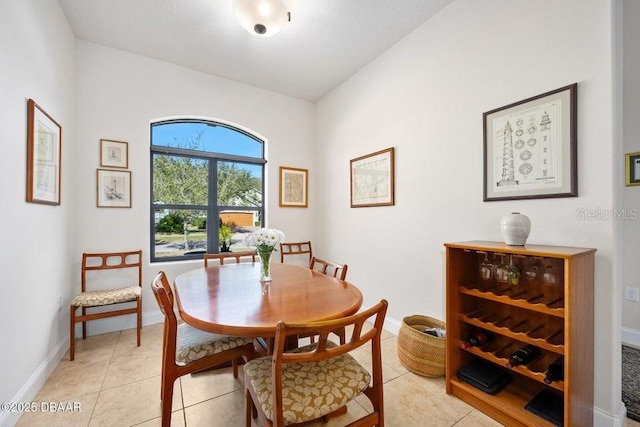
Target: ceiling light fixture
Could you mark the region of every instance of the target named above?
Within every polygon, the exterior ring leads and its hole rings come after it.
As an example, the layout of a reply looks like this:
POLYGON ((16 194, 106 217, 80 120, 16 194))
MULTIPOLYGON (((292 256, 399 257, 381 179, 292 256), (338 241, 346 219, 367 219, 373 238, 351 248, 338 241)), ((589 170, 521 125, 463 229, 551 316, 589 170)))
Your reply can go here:
POLYGON ((272 36, 282 29, 282 28, 290 19, 290 14, 287 10, 284 0, 234 0, 234 10, 237 18, 242 27, 249 33, 257 36, 266 37, 272 36))

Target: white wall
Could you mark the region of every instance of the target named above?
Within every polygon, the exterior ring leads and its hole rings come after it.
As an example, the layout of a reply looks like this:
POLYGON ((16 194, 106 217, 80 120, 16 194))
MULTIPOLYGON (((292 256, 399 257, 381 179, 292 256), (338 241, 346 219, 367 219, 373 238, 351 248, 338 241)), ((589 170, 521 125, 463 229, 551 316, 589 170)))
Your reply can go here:
MULTIPOLYGON (((640 40, 640 29, 637 24, 640 19, 640 2, 633 0, 624 0, 624 93, 623 97, 624 107, 624 149, 625 153, 640 152, 640 122, 638 118, 640 114, 640 53, 638 49, 638 40, 640 40)), ((640 236, 640 217, 635 220, 624 222, 624 235, 629 237, 624 239, 624 269, 623 282, 624 286, 640 287, 640 264, 637 259, 639 249, 637 236, 640 236)), ((640 346, 640 307, 639 302, 623 301, 623 316, 622 320, 623 332, 623 340, 640 346)), ((624 188, 624 207, 630 211, 640 215, 640 187, 634 186, 624 188)), ((622 170, 617 179, 623 180, 622 170)))
MULTIPOLYGON (((157 119, 178 116, 194 116, 221 119, 247 128, 267 139, 267 225, 282 230, 290 240, 315 240, 314 220, 315 196, 318 185, 312 154, 314 142, 314 105, 308 102, 215 77, 162 62, 85 42, 79 41, 77 53, 77 149, 76 191, 78 195, 75 228, 77 239, 73 260, 77 267, 83 251, 109 251, 142 248, 147 262, 149 258, 149 209, 150 123, 157 119), (99 142, 100 138, 129 141, 129 169, 132 173, 132 209, 96 208, 96 170, 99 166, 99 142), (309 169, 310 192, 309 209, 278 208, 278 168, 283 165, 309 169)), ((142 281, 147 284, 160 269, 164 269, 171 279, 181 272, 201 265, 202 261, 146 264, 142 281)), ((134 316, 89 323, 89 333, 134 326, 134 316)), ((144 324, 160 320, 158 308, 148 286, 143 287, 144 324)), ((79 278, 74 278, 79 289, 79 278)))
POLYGON ((444 319, 444 242, 467 240, 500 240, 499 219, 513 210, 527 214, 533 222, 529 243, 596 247, 595 319, 598 333, 595 338, 595 399, 597 422, 613 423, 621 408, 620 379, 620 312, 616 224, 610 220, 579 220, 578 210, 611 210, 618 207, 613 191, 619 184, 619 172, 613 168, 620 150, 614 139, 613 1, 594 0, 492 1, 456 0, 339 87, 318 103, 318 138, 316 151, 324 187, 321 209, 317 214, 323 226, 340 232, 321 232, 319 246, 330 258, 349 264, 349 279, 362 289, 367 306, 384 297, 389 300, 388 320, 398 325, 404 316, 420 313, 444 319), (483 203, 482 113, 577 81, 578 85, 578 164, 580 197, 483 203), (349 209, 349 159, 392 146, 396 148, 396 204, 392 207, 349 209))
MULTIPOLYGON (((68 331, 68 321, 63 310, 58 312, 58 294, 64 298, 63 307, 68 303, 71 295, 70 278, 72 274, 70 260, 73 237, 72 217, 74 202, 72 181, 74 166, 74 89, 75 67, 74 37, 56 0, 0 2, 0 141, 2 149, 0 160, 3 182, 0 187, 2 238, 0 253, 2 277, 2 296, 0 300, 0 343, 0 402, 25 402, 31 400, 66 349, 63 344, 68 331), (30 97, 62 126, 62 152, 61 205, 56 207, 39 204, 26 203, 26 145, 27 101, 30 97)), ((0 425, 15 414, 0 411, 0 425)))

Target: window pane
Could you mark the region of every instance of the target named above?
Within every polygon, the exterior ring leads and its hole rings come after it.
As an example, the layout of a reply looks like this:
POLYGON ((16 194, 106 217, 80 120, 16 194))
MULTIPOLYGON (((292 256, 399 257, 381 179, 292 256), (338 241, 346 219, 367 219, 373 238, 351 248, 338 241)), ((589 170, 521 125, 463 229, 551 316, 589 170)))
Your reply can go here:
POLYGON ((253 231, 261 227, 260 211, 242 211, 226 210, 220 212, 219 223, 219 236, 220 252, 241 252, 254 250, 255 248, 247 246, 245 242, 246 236, 253 231))
POLYGON ((170 122, 152 125, 152 145, 161 146, 224 154, 244 156, 263 159, 263 143, 241 132, 222 125, 206 122, 170 122))
POLYGON ((208 162, 204 160, 185 157, 160 154, 154 154, 153 159, 153 203, 176 204, 207 205, 208 183, 208 162))
POLYGON ((217 202, 219 206, 229 206, 258 207, 262 205, 262 195, 263 165, 257 165, 218 161, 217 180, 217 202))
POLYGON ((182 256, 196 254, 201 254, 207 252, 207 216, 206 211, 202 210, 162 209, 154 209, 155 225, 155 258, 182 256))

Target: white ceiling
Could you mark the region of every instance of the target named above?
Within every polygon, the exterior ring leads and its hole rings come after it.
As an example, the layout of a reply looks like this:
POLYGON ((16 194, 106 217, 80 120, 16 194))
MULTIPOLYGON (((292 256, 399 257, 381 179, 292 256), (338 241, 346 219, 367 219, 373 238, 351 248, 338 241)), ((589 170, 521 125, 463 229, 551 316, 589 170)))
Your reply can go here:
POLYGON ((80 39, 142 55, 299 98, 315 101, 322 97, 421 24, 452 0, 290 0, 291 21, 277 34, 270 38, 256 37, 244 31, 236 21, 231 0, 59 0, 74 33, 80 39))

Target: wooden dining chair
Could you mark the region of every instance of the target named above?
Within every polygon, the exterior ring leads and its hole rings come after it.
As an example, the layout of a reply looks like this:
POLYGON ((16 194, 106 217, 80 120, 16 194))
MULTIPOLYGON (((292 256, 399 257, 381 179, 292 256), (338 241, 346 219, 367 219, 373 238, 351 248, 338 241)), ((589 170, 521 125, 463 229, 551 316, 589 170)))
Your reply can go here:
POLYGON ((345 280, 348 268, 347 264, 339 264, 314 257, 312 257, 310 261, 309 268, 312 270, 322 273, 326 275, 332 276, 341 280, 345 280))
POLYGON ((234 379, 238 377, 237 358, 242 357, 247 361, 254 357, 253 339, 249 338, 212 334, 192 327, 185 323, 179 323, 174 311, 174 300, 171 288, 164 272, 160 271, 158 275, 153 279, 151 286, 161 311, 165 317, 164 324, 161 379, 162 423, 163 427, 169 427, 171 419, 171 415, 173 388, 175 380, 184 375, 201 371, 228 361, 232 362, 234 379))
POLYGON ((137 314, 137 346, 140 346, 142 322, 142 250, 137 251, 104 253, 83 253, 81 268, 81 293, 70 302, 70 360, 73 361, 75 357, 75 324, 82 321, 82 338, 86 340, 87 330, 85 322, 98 319, 131 314, 137 314), (120 309, 92 313, 88 314, 87 309, 113 305, 120 307, 120 309), (136 303, 135 307, 121 308, 125 303, 136 303), (76 310, 81 307, 81 316, 76 316, 76 310), (113 286, 116 279, 119 286, 113 286), (130 285, 123 287, 124 282, 130 285))
POLYGON ((210 262, 217 261, 221 265, 225 265, 225 260, 230 260, 234 259, 235 263, 239 263, 245 258, 251 258, 252 263, 256 261, 256 253, 253 251, 247 251, 243 252, 226 252, 214 254, 206 253, 203 258, 204 260, 204 266, 205 268, 209 266, 210 262))
POLYGON ((308 257, 308 261, 310 262, 312 255, 312 248, 310 240, 305 242, 286 242, 280 243, 280 248, 281 262, 284 263, 287 256, 292 257, 306 254, 308 257))
POLYGON ((381 300, 378 304, 357 314, 340 319, 307 324, 287 324, 281 320, 277 325, 273 355, 255 359, 245 364, 246 426, 250 427, 255 410, 264 427, 279 427, 295 423, 303 423, 320 418, 341 410, 362 392, 373 404, 373 411, 349 425, 362 426, 384 426, 384 414, 381 350, 381 332, 388 304, 386 300, 381 300), (291 351, 284 351, 288 335, 315 334, 319 336, 319 342, 291 351), (372 359, 370 372, 348 353, 370 342, 372 359), (336 329, 353 326, 350 338, 345 344, 338 345, 328 341, 328 335, 336 329), (371 319, 374 326, 365 332, 365 322, 371 319))
MULTIPOLYGON (((309 268, 314 271, 337 278, 340 280, 345 280, 348 268, 348 264, 339 264, 313 257, 312 256, 310 263, 309 268)), ((338 335, 341 344, 345 344, 345 329, 342 328, 333 332, 338 335)), ((313 335, 309 337, 311 343, 315 342, 315 338, 313 335)), ((306 338, 302 336, 298 338, 306 338)))

